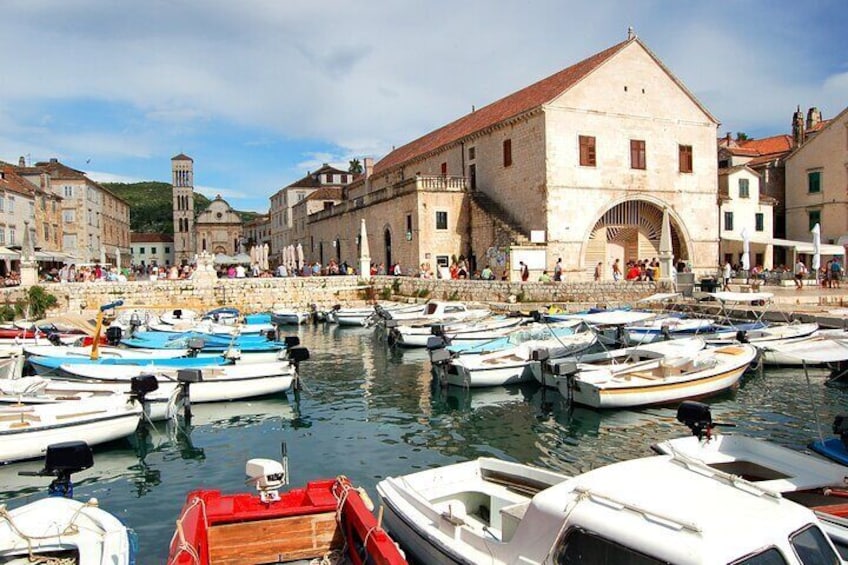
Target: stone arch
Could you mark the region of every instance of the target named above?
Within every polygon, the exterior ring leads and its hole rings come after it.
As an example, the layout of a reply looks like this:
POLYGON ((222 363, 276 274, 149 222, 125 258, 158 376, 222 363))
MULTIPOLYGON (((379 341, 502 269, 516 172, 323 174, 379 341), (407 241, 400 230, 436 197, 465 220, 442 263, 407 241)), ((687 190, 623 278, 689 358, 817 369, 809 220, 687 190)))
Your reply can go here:
POLYGON ((592 269, 599 261, 607 268, 617 257, 623 265, 629 260, 650 259, 658 256, 662 222, 663 208, 668 208, 673 253, 674 259, 690 260, 692 256, 691 240, 684 224, 678 215, 666 202, 649 196, 643 196, 635 198, 626 198, 614 202, 604 209, 595 223, 584 236, 582 264, 586 269, 592 269))

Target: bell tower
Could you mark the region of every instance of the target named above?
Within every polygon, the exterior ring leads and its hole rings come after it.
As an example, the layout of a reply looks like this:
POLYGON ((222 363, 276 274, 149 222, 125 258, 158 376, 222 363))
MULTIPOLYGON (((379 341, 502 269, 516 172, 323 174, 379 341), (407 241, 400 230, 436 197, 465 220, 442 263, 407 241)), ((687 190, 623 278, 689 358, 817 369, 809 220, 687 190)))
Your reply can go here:
POLYGON ((174 261, 176 265, 186 264, 194 260, 194 255, 198 252, 195 243, 194 223, 195 219, 193 197, 193 159, 181 153, 171 159, 172 167, 173 228, 174 234, 174 261))

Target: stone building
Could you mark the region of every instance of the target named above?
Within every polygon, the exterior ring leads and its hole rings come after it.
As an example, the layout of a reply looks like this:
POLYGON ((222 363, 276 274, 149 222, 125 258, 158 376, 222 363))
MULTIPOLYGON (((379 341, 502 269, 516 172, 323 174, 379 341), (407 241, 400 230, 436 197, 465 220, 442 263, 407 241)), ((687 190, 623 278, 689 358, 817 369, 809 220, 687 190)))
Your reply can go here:
POLYGON ((253 219, 244 223, 243 234, 247 250, 255 246, 260 246, 267 243, 270 249, 271 241, 271 223, 269 215, 259 215, 253 219))
POLYGON ((175 257, 173 241, 173 236, 169 234, 155 233, 133 233, 131 236, 131 261, 133 265, 148 266, 169 266, 175 263, 175 257))
POLYGON ((269 260, 273 264, 279 264, 281 250, 288 245, 295 244, 293 213, 294 206, 305 199, 309 195, 322 187, 337 188, 348 185, 356 176, 352 173, 336 168, 324 163, 320 168, 313 172, 309 172, 302 178, 281 189, 270 197, 270 207, 269 211, 271 236, 269 260))
POLYGON ((246 251, 243 238, 243 222, 241 218, 219 194, 207 208, 197 215, 194 223, 195 229, 195 235, 198 247, 197 252, 206 251, 213 254, 223 254, 232 255, 246 251))
POLYGON ((627 39, 574 65, 462 117, 390 152, 372 168, 366 164, 365 175, 345 188, 342 203, 309 216, 308 229, 313 244, 304 248, 313 261, 329 242, 341 241, 343 257, 357 257, 359 220, 365 218, 372 262, 400 263, 404 272, 415 273, 424 264, 431 269, 464 255, 478 271, 486 262, 514 277, 521 258, 535 270, 550 269, 561 256, 568 278, 588 279, 599 262, 607 275, 613 261, 657 257, 664 208, 669 211, 674 256, 689 262, 695 269, 713 271, 718 261, 718 214, 702 212, 717 209, 716 119, 632 32, 627 39))
POLYGON ((810 230, 816 223, 820 223, 822 243, 842 246, 848 243, 848 207, 846 203, 846 189, 848 182, 848 107, 833 119, 824 122, 817 113, 818 123, 812 136, 809 127, 800 140, 802 144, 786 158, 786 209, 787 235, 793 239, 810 241, 810 230))
MULTIPOLYGON (((293 206, 292 211, 292 227, 289 237, 290 244, 294 245, 301 244, 304 250, 315 248, 315 242, 309 230, 309 216, 317 212, 330 209, 342 201, 342 187, 334 187, 328 186, 317 189, 293 206)), ((341 236, 329 242, 318 241, 315 259, 324 265, 331 259, 335 259, 338 264, 347 259, 349 264, 354 264, 358 256, 350 255, 342 256, 343 249, 351 250, 349 243, 352 238, 358 237, 358 232, 345 234, 344 241, 349 245, 343 245, 341 236)))
POLYGON ((733 265, 741 264, 743 249, 743 232, 747 231, 750 267, 758 266, 770 270, 773 266, 773 248, 774 244, 773 221, 773 207, 776 199, 763 193, 760 187, 760 174, 745 165, 738 165, 734 167, 719 169, 718 178, 720 237, 720 263, 729 262, 733 265))
POLYGON ((181 153, 171 158, 172 182, 173 217, 174 247, 174 259, 176 264, 185 264, 194 261, 194 256, 199 251, 196 243, 195 218, 193 191, 194 184, 193 173, 193 159, 181 153))

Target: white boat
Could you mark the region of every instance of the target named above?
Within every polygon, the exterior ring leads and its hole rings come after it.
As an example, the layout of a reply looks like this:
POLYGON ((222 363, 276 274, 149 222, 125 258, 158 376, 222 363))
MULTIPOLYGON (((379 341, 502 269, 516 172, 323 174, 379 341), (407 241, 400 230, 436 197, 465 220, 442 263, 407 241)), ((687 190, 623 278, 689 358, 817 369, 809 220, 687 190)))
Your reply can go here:
POLYGON ((765 440, 742 435, 718 433, 713 427, 721 425, 713 422, 709 406, 695 402, 684 402, 678 409, 677 419, 691 428, 693 435, 664 441, 651 447, 660 454, 673 454, 682 459, 695 461, 706 466, 750 481, 760 490, 776 494, 810 508, 818 513, 826 531, 844 559, 848 559, 848 467, 765 440))
POLYGON ((477 320, 490 316, 492 311, 487 308, 472 308, 465 304, 460 302, 431 301, 423 305, 423 309, 419 311, 408 312, 398 311, 387 311, 381 308, 375 307, 387 327, 393 327, 399 325, 407 325, 441 323, 453 323, 468 320, 477 320))
POLYGON ((674 358, 670 357, 606 367, 578 366, 576 374, 557 381, 558 388, 563 397, 575 403, 596 408, 618 408, 666 404, 686 399, 706 397, 734 387, 757 355, 756 348, 747 344, 735 344, 700 351, 694 354, 674 358))
POLYGON ((105 366, 72 364, 60 366, 62 374, 70 378, 113 383, 128 382, 134 377, 151 374, 155 376, 163 393, 170 395, 175 387, 180 385, 180 375, 196 375, 197 379, 190 381, 190 401, 194 403, 227 401, 282 393, 290 390, 297 377, 296 366, 286 360, 270 363, 253 363, 241 365, 210 366, 185 369, 150 366, 105 366))
POLYGON ((848 361, 848 334, 843 330, 819 330, 808 336, 795 339, 780 340, 764 343, 758 346, 762 353, 761 358, 766 365, 800 366, 828 365, 848 361))
POLYGON ((436 369, 438 377, 443 383, 458 386, 474 387, 497 386, 521 383, 533 379, 535 373, 541 373, 541 362, 549 358, 556 358, 574 354, 587 349, 597 342, 597 336, 591 332, 579 332, 546 339, 531 339, 512 347, 478 355, 461 355, 436 369))
POLYGON ((347 326, 366 326, 371 325, 369 318, 377 319, 379 316, 376 309, 377 305, 383 312, 394 313, 422 312, 425 305, 415 304, 411 305, 387 302, 381 302, 372 306, 352 307, 344 308, 337 304, 327 312, 327 319, 329 322, 347 326))
POLYGON ((96 498, 83 502, 72 500, 71 473, 90 467, 92 463, 91 449, 80 441, 49 447, 45 469, 32 475, 56 477, 50 487, 50 496, 10 510, 3 508, 3 518, 0 522, 0 562, 10 565, 45 564, 110 565, 129 565, 136 562, 134 533, 118 519, 101 508, 96 498), (87 451, 87 458, 79 452, 83 446, 87 451))
POLYGON ((692 355, 706 348, 706 342, 700 337, 688 337, 649 343, 641 345, 583 354, 550 360, 545 363, 537 379, 542 385, 557 388, 557 382, 566 375, 572 374, 578 369, 589 369, 593 367, 610 366, 615 367, 626 364, 666 358, 676 358, 692 355))
MULTIPOLYGON (((173 359, 188 356, 192 352, 188 349, 159 349, 127 348, 101 345, 98 349, 97 358, 106 359, 173 359)), ((92 350, 91 346, 85 346, 25 345, 24 352, 29 356, 51 357, 81 358, 86 359, 91 358, 92 350)))
POLYGON ((288 309, 279 309, 272 311, 271 316, 272 325, 299 325, 304 324, 310 320, 311 313, 307 311, 288 309))
POLYGON ((170 324, 164 323, 152 323, 148 325, 149 331, 178 334, 191 332, 201 334, 232 336, 266 333, 274 330, 274 324, 230 324, 218 322, 208 320, 196 320, 170 324))
POLYGON ((405 347, 427 347, 429 339, 435 335, 440 336, 449 344, 468 345, 486 342, 507 335, 517 327, 530 321, 531 318, 498 316, 484 318, 468 322, 441 323, 405 324, 391 328, 389 339, 394 345, 405 347))
POLYGON ((573 477, 520 464, 484 458, 381 480, 376 487, 384 508, 384 525, 416 562, 473 564, 584 563, 838 563, 836 552, 813 512, 779 496, 763 496, 757 486, 713 469, 694 468, 671 456, 655 456, 611 464, 573 477))
POLYGON ((131 435, 138 425, 142 410, 141 406, 128 400, 121 394, 108 398, 100 398, 45 404, 0 406, 0 463, 43 456, 48 445, 71 440, 80 440, 92 445, 96 445, 131 435))
POLYGON ((676 338, 711 332, 714 328, 715 320, 706 318, 692 318, 666 315, 625 327, 627 342, 634 345, 644 343, 649 343, 659 340, 676 338))
POLYGON ((201 320, 201 315, 197 312, 193 310, 181 308, 177 308, 159 315, 160 322, 170 325, 173 325, 189 323, 195 323, 201 320))
POLYGON ((713 334, 704 336, 709 344, 723 344, 739 342, 750 343, 758 347, 771 345, 777 342, 793 340, 813 335, 819 329, 817 322, 799 323, 776 324, 749 330, 740 330, 734 327, 718 330, 713 334))
POLYGON ((22 348, 18 346, 4 346, 0 348, 0 380, 5 379, 11 379, 18 378, 22 375, 25 359, 22 348))

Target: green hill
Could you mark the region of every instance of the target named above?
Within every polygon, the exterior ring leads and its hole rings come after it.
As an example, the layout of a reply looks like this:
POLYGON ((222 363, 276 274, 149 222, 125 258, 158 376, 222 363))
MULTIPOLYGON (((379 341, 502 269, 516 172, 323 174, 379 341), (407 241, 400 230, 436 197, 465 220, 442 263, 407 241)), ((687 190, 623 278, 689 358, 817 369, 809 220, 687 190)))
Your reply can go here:
MULTIPOLYGON (((172 185, 168 183, 148 181, 136 183, 100 183, 106 188, 128 202, 130 207, 131 232, 173 233, 173 224, 172 185)), ((208 207, 210 200, 202 194, 194 192, 194 206, 196 214, 208 207)), ((244 212, 236 211, 245 222, 258 216, 255 212, 244 212)))

